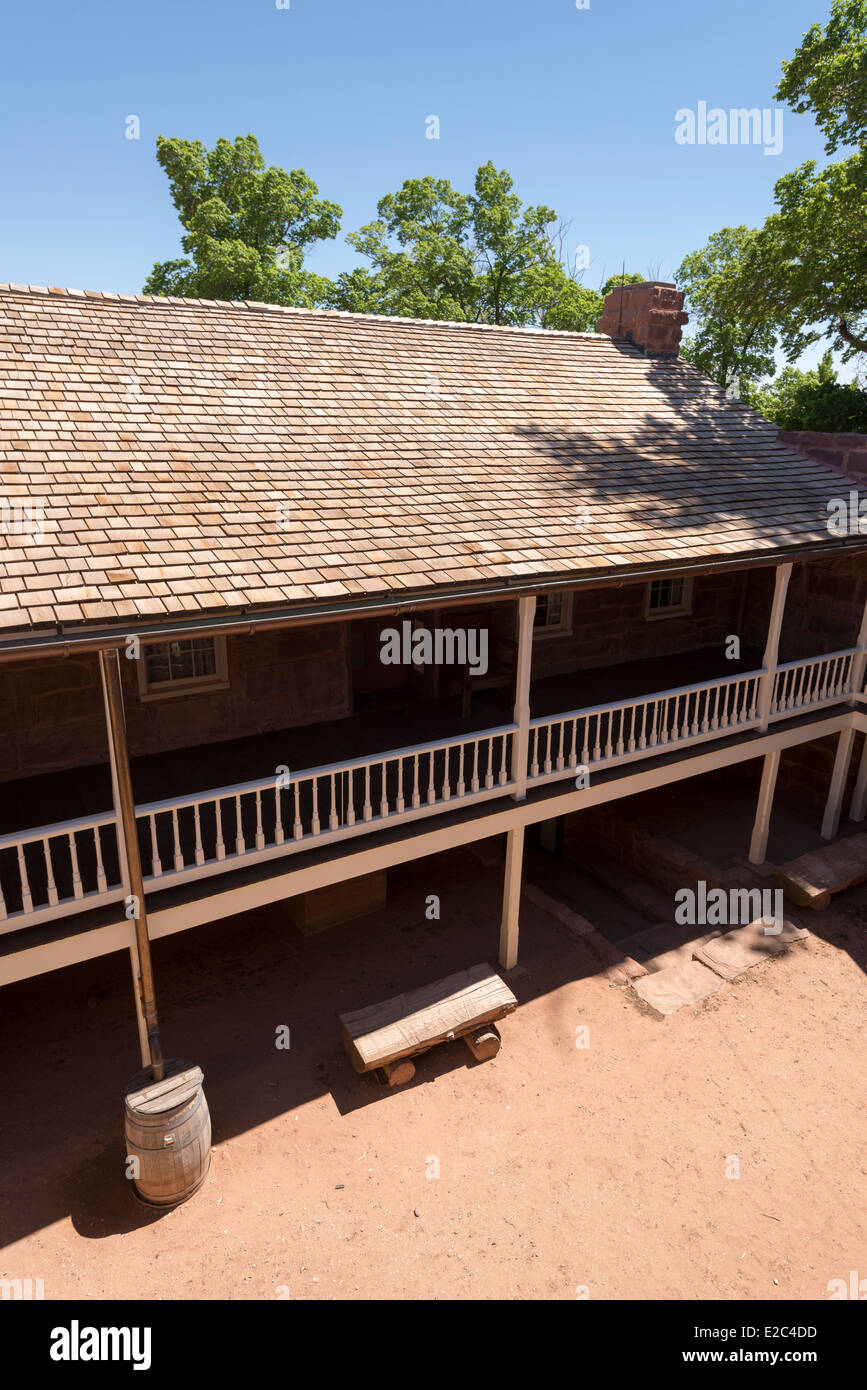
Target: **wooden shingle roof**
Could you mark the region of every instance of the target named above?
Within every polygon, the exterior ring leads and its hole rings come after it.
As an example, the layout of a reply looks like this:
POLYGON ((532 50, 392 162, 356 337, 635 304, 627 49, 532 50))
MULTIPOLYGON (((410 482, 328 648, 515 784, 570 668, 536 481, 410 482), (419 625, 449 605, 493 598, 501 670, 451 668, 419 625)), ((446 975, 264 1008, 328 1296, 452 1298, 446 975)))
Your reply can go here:
POLYGON ((250 305, 0 286, 0 584, 0 632, 225 612, 305 601, 427 592, 439 586, 592 574, 829 544, 826 503, 849 487, 840 475, 777 444, 776 428, 722 393, 682 360, 652 359, 607 337, 416 321, 250 305), (21 506, 43 507, 42 538, 18 532, 21 506))

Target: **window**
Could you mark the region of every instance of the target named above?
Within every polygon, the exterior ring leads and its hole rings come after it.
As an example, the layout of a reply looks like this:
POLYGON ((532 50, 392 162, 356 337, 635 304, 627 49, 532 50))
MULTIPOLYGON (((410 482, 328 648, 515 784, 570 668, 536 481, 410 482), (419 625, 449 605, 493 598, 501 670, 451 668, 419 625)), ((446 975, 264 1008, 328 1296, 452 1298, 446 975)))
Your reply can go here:
POLYGON ((221 689, 228 685, 226 655, 226 639, 222 637, 183 639, 143 646, 141 659, 138 664, 139 687, 142 698, 164 697, 198 691, 221 689))
POLYGON ((538 635, 542 634, 563 633, 571 630, 572 610, 572 592, 550 592, 537 596, 534 624, 534 632, 538 635))
POLYGON ((669 577, 652 580, 647 589, 646 616, 650 619, 685 614, 692 611, 692 579, 688 578, 669 577))

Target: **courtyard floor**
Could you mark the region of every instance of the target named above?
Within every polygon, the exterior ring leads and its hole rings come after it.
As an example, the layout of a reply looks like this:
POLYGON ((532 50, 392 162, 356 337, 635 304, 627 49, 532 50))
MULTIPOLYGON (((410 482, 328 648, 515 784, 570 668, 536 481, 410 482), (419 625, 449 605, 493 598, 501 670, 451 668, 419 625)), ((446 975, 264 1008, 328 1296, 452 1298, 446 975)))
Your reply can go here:
POLYGON ((425 1055, 410 1086, 392 1091, 352 1073, 341 1046, 337 1015, 484 959, 495 961, 502 870, 459 850, 391 872, 387 912, 310 937, 301 936, 278 907, 156 942, 154 959, 165 1050, 201 1064, 214 1127, 211 1170, 198 1195, 168 1215, 140 1206, 123 1176, 122 1092, 139 1065, 127 958, 118 954, 3 990, 0 1164, 0 1278, 44 1278, 46 1298, 218 1299, 574 1299, 585 1289, 591 1299, 826 1299, 828 1281, 867 1268, 863 1190, 867 886, 844 895, 830 911, 798 918, 817 934, 707 1000, 658 1023, 629 990, 609 985, 583 941, 529 901, 522 907, 520 967, 512 981, 520 1009, 502 1023, 503 1048, 495 1060, 478 1065, 459 1041, 425 1055), (429 894, 440 896, 440 920, 424 917, 429 894), (292 1030, 289 1051, 274 1047, 280 1024, 292 1030), (581 1028, 589 1028, 589 1047, 575 1046, 581 1028))

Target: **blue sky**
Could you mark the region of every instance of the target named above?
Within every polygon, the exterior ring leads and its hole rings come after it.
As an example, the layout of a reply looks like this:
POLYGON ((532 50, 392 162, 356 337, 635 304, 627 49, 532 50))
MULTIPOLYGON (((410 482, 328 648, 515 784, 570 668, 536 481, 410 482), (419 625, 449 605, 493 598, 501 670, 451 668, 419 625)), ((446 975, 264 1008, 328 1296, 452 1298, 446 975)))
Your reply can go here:
POLYGON ((593 0, 580 11, 573 0, 294 0, 280 10, 274 0, 84 0, 83 5, 46 1, 6 8, 4 81, 0 94, 0 279, 127 292, 139 291, 154 262, 179 255, 180 227, 153 150, 157 134, 213 140, 253 132, 269 164, 303 168, 344 211, 342 233, 312 256, 310 266, 326 275, 361 263, 342 236, 374 216, 376 201, 407 178, 432 173, 468 190, 477 166, 489 159, 511 171, 524 202, 544 202, 572 224, 569 246, 588 245, 592 262, 583 282, 594 287, 622 266, 668 279, 682 258, 725 224, 758 224, 771 209, 774 180, 809 157, 824 159, 822 140, 811 119, 784 109, 782 154, 766 155, 760 145, 679 145, 674 138, 676 110, 698 106, 771 108, 782 59, 792 55, 805 29, 827 18, 829 0, 593 0), (139 116, 141 139, 126 139, 126 117, 139 116), (426 139, 426 117, 439 116, 440 139, 426 139))

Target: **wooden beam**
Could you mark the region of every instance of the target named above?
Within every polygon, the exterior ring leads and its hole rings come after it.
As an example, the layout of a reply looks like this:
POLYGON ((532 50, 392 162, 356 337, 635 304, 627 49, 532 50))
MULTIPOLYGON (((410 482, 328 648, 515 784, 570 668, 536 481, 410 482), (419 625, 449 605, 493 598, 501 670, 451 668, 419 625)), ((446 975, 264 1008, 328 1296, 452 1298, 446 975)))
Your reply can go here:
POLYGON ((792 562, 777 565, 775 573, 775 585, 763 662, 764 674, 762 678, 759 697, 759 729, 765 731, 768 725, 778 661, 779 641, 784 611, 786 595, 792 570, 792 562))
POLYGON ((512 753, 512 779, 517 784, 512 795, 514 800, 522 800, 526 797, 528 766, 530 707, 529 700, 536 596, 532 595, 518 599, 518 642, 516 687, 513 721, 519 727, 513 736, 512 753))
POLYGON ((503 907, 500 932, 499 963, 502 968, 511 969, 517 964, 518 952, 520 892, 523 863, 524 825, 508 831, 504 878, 503 907))
POLYGON ((134 901, 134 919, 137 961, 134 966, 138 997, 147 1035, 147 1063, 151 1067, 153 1079, 159 1081, 165 1076, 159 1032, 141 866, 137 834, 134 802, 128 753, 118 652, 113 650, 99 654, 105 701, 106 722, 113 761, 117 798, 117 839, 122 841, 129 895, 134 901))
POLYGON ((770 817, 781 752, 777 749, 765 755, 756 815, 749 852, 749 860, 756 865, 765 862, 769 830, 770 817))

